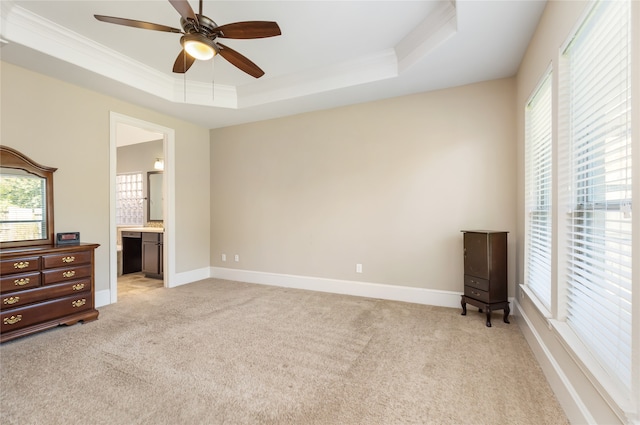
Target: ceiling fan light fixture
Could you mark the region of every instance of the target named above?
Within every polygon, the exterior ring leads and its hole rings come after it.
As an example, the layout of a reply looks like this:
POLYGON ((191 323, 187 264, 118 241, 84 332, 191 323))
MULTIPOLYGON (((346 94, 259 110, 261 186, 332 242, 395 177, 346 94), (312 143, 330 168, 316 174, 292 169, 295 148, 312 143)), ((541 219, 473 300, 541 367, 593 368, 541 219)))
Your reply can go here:
POLYGON ((187 34, 181 38, 181 43, 185 51, 194 58, 200 60, 209 60, 217 53, 215 48, 213 46, 213 41, 201 34, 187 34))

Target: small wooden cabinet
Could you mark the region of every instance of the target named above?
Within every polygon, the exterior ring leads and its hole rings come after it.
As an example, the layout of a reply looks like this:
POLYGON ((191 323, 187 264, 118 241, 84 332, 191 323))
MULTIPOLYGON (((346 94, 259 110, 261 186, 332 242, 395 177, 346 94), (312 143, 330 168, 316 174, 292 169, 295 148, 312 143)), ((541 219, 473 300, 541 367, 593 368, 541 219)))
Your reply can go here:
POLYGON ((142 272, 144 272, 146 277, 157 278, 163 278, 163 233, 152 233, 142 232, 142 272))
POLYGON ((0 337, 0 343, 64 324, 69 325, 82 321, 89 321, 97 319, 99 312, 95 309, 94 268, 94 251, 100 245, 94 244, 79 244, 66 246, 46 245, 23 248, 1 249, 0 254, 0 337))
POLYGON ((505 323, 509 323, 508 317, 510 312, 508 297, 507 270, 507 232, 501 231, 489 231, 480 230, 476 231, 463 231, 464 261, 464 293, 461 298, 462 315, 466 315, 466 303, 471 304, 486 312, 486 326, 491 328, 491 314, 493 310, 503 310, 504 314, 503 319, 505 323))

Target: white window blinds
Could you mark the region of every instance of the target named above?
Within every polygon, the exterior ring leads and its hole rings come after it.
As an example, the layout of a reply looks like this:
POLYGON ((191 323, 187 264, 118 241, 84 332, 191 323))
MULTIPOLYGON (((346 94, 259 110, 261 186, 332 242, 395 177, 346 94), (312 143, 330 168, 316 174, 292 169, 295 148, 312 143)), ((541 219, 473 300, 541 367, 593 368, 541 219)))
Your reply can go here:
POLYGON ((551 73, 549 71, 527 105, 525 113, 525 161, 526 213, 525 282, 546 308, 550 310, 551 284, 551 276, 552 204, 551 199, 552 187, 552 96, 551 73))
POLYGON ((597 3, 563 54, 567 67, 563 80, 567 83, 569 155, 559 165, 569 171, 570 181, 562 183, 569 189, 567 203, 570 209, 566 224, 567 322, 606 371, 628 389, 631 385, 631 266, 632 259, 631 210, 631 165, 630 12, 630 1, 604 1, 597 3))

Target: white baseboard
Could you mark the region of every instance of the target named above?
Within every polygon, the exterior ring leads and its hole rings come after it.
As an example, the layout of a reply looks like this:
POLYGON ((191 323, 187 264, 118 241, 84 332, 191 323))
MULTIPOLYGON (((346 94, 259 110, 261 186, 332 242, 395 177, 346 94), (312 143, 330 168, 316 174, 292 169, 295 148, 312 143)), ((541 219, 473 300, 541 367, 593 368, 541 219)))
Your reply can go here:
POLYGON ((568 417, 571 423, 590 424, 595 424, 596 422, 588 408, 583 402, 567 376, 552 354, 539 333, 524 310, 516 300, 514 300, 514 308, 517 312, 517 316, 522 319, 518 321, 521 330, 534 354, 557 398, 568 417))
POLYGON ((103 306, 111 304, 110 292, 111 291, 107 289, 107 290, 96 291, 95 294, 95 308, 103 307, 103 306))
MULTIPOLYGON (((461 308, 460 301, 461 292, 439 290, 365 282, 273 273, 252 271, 217 267, 209 267, 176 274, 170 279, 169 286, 171 288, 209 278, 216 278, 251 283, 316 291, 374 298, 453 308, 461 308)), ((110 304, 110 290, 96 291, 96 308, 110 304)), ((514 299, 508 299, 513 304, 514 299)))
POLYGON ((183 285, 201 280, 206 279, 211 277, 211 272, 209 267, 193 270, 187 272, 177 273, 170 277, 168 287, 171 288, 183 285))
POLYGON ((216 267, 211 267, 210 277, 252 283, 341 294, 415 303, 429 305, 456 308, 460 308, 460 292, 446 291, 394 285, 303 276, 251 271, 216 267))

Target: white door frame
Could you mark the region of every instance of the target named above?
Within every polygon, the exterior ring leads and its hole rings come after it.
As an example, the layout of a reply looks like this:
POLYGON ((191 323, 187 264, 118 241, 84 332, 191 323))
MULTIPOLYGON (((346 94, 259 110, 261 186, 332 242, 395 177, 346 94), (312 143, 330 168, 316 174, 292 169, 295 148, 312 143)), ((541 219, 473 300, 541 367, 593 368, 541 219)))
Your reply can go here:
POLYGON ((110 223, 110 234, 109 238, 110 252, 109 272, 110 276, 110 303, 117 303, 117 236, 116 213, 116 199, 115 194, 116 190, 117 138, 117 124, 124 124, 140 128, 149 131, 163 134, 164 167, 163 180, 163 209, 164 213, 163 256, 164 286, 169 288, 175 286, 176 279, 175 272, 175 171, 174 163, 175 145, 175 130, 153 123, 141 120, 111 111, 110 116, 110 211, 109 215, 110 223))

